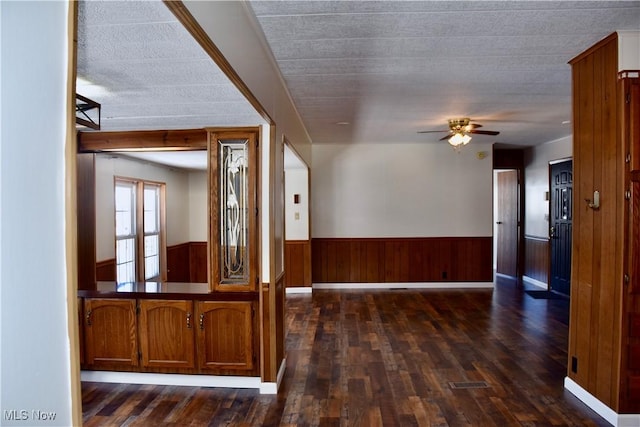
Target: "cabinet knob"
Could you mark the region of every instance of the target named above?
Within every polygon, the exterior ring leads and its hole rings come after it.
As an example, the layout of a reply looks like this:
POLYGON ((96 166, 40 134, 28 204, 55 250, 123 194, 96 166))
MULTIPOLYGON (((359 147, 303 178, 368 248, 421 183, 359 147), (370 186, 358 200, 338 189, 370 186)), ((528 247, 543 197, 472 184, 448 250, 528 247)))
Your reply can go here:
POLYGON ((91 318, 92 312, 91 308, 87 313, 85 317, 86 317, 86 322, 87 326, 91 326, 92 324, 91 318))
POLYGON ((201 313, 199 317, 199 325, 201 330, 204 330, 204 317, 205 317, 204 313, 201 313))
POLYGON ((190 329, 192 328, 191 321, 192 314, 189 312, 188 311, 186 318, 186 325, 188 329, 190 329))

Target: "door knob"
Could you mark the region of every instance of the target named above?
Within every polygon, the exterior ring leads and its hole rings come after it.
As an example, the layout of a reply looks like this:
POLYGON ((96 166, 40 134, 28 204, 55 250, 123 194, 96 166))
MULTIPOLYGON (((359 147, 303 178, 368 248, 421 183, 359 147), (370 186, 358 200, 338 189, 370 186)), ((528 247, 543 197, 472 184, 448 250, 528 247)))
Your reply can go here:
POLYGON ((501 225, 502 223, 502 221, 496 221, 497 226, 498 225, 501 225))

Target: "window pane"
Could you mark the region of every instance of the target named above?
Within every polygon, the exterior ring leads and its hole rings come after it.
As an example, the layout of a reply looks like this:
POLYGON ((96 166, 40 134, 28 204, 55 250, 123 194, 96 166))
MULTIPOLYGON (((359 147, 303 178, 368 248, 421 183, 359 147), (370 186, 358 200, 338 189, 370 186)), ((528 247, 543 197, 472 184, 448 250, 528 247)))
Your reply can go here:
POLYGON ((117 276, 116 279, 118 283, 133 282, 135 281, 135 238, 129 238, 127 239, 120 239, 116 241, 116 261, 117 267, 116 272, 117 276))
POLYGON ((144 189, 144 233, 153 233, 159 231, 159 187, 154 185, 145 184, 144 189))
POLYGON ((152 235, 150 236, 145 236, 144 242, 145 258, 145 279, 147 280, 155 278, 159 276, 160 259, 159 258, 159 235, 152 235))
POLYGON ((133 183, 127 182, 116 182, 115 193, 115 204, 116 236, 132 236, 135 232, 135 187, 133 183))

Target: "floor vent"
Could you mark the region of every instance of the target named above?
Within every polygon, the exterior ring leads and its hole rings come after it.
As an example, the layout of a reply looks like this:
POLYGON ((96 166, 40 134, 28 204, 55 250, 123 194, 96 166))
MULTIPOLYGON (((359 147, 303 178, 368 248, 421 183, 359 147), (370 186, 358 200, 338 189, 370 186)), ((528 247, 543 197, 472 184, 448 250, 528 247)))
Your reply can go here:
POLYGON ((471 389, 488 388, 490 387, 488 383, 484 381, 471 381, 469 382, 449 382, 450 388, 453 389, 471 389))

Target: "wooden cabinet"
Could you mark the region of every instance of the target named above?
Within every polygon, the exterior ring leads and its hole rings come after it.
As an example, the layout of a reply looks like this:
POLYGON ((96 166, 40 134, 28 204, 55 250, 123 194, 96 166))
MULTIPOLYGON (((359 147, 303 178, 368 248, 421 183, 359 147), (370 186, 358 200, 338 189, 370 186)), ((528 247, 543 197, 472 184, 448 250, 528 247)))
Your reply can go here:
POLYGON ((172 368, 195 368, 195 343, 193 302, 182 300, 144 300, 139 301, 140 320, 138 333, 140 344, 142 366, 147 367, 172 368))
POLYGON ((116 299, 86 298, 84 302, 84 327, 85 349, 84 354, 86 364, 98 367, 108 367, 115 368, 119 366, 138 366, 137 326, 136 303, 135 299, 116 299))
POLYGON ((253 369, 254 361, 253 304, 249 302, 234 302, 200 301, 197 304, 198 322, 197 341, 199 364, 200 370, 225 370, 248 371, 253 369))
POLYGON ((259 372, 256 367, 257 337, 255 333, 255 301, 209 301, 158 299, 85 298, 79 313, 81 324, 80 328, 82 364, 85 369, 195 374, 199 373, 229 375, 238 374, 255 375, 259 372))

